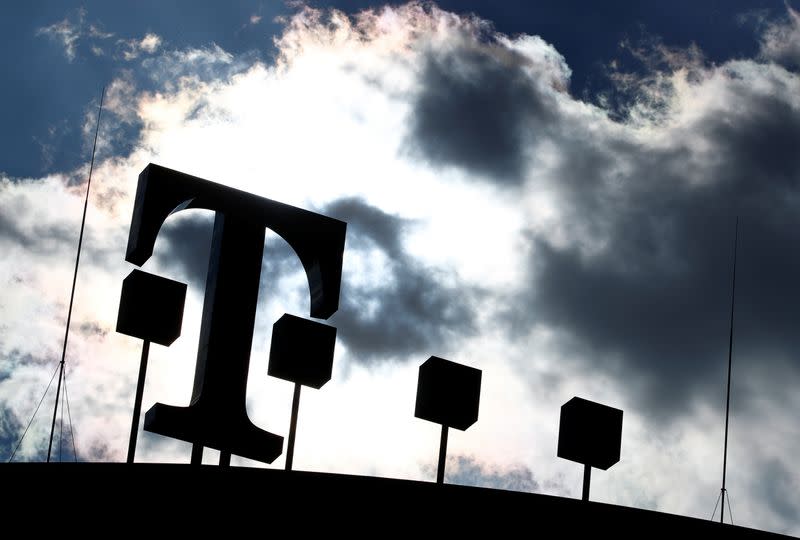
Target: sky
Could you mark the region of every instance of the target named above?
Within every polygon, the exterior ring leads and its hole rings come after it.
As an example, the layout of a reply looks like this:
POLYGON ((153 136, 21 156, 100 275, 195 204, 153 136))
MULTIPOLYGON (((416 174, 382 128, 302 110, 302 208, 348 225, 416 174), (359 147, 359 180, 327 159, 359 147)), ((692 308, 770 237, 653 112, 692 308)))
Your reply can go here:
MULTIPOLYGON (((800 536, 800 472, 794 459, 800 446, 798 349, 800 204, 800 8, 796 1, 561 2, 172 2, 29 2, 5 7, 0 23, 0 59, 4 75, 0 103, 0 456, 9 459, 59 361, 100 91, 106 90, 66 362, 69 404, 60 456, 75 458, 67 427, 71 416, 78 460, 124 461, 142 343, 114 331, 122 279, 135 267, 123 260, 138 174, 152 162, 348 222, 340 308, 327 322, 338 328, 333 379, 319 390, 303 391, 294 461, 296 469, 424 480, 434 479, 440 428, 413 416, 418 366, 433 354, 483 370, 479 421, 450 435, 447 482, 580 497, 582 466, 556 457, 559 408, 575 395, 624 410, 621 461, 592 475, 592 500, 709 519, 721 486, 734 227, 740 220, 727 485, 735 524, 800 536)), ((191 395, 212 221, 210 212, 190 209, 167 219, 145 271, 189 283, 182 335, 171 347, 152 346, 143 403, 187 405, 191 395)), ((266 373, 272 324, 284 313, 309 317, 306 275, 288 244, 268 230, 248 383, 248 413, 256 426, 286 436, 293 386, 266 373)), ((55 396, 50 390, 14 460, 44 460, 55 396)), ((187 463, 191 445, 142 431, 136 461, 187 463)), ((234 457, 232 465, 283 467, 283 456, 269 466, 234 457)))

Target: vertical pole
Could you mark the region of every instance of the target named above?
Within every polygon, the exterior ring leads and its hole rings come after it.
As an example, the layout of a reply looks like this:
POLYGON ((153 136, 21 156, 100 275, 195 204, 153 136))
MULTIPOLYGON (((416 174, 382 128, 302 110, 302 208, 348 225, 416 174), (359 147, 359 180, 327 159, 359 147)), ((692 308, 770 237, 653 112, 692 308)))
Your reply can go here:
POLYGON ((440 444, 437 472, 437 484, 443 484, 444 480, 448 437, 448 425, 442 425, 440 444))
POLYGON ((58 459, 59 463, 62 462, 63 435, 63 420, 64 406, 65 396, 66 392, 63 392, 61 398, 61 408, 59 426, 59 438, 58 459))
POLYGON ((287 453, 286 457, 285 470, 292 470, 294 446, 295 446, 296 429, 299 407, 300 395, 301 387, 300 383, 295 383, 292 406, 290 426, 290 430, 287 445, 287 453))
POLYGON ((737 215, 735 230, 734 253, 732 283, 730 320, 729 347, 727 381, 726 404, 725 429, 724 441, 723 474, 721 491, 722 503, 720 518, 720 523, 724 523, 724 508, 726 489, 727 451, 728 443, 729 421, 731 383, 732 361, 733 327, 734 318, 735 294, 737 253, 738 241, 738 217, 737 215))
POLYGON ((135 452, 138 434, 138 429, 145 381, 149 354, 150 340, 144 340, 142 350, 134 407, 127 459, 127 463, 134 463, 135 452))
POLYGON ((590 482, 591 476, 591 466, 585 463, 583 482, 582 501, 589 501, 590 482))
POLYGON ((203 445, 195 443, 192 445, 191 462, 192 465, 201 465, 202 463, 203 449, 203 445))
POLYGON ((103 87, 98 113, 91 160, 81 224, 71 292, 62 351, 62 355, 59 367, 59 378, 50 435, 47 458, 47 462, 50 462, 53 438, 59 403, 61 384, 64 372, 65 359, 75 291, 83 237, 85 225, 91 181, 101 114, 104 99, 105 87, 103 87))
POLYGON ((229 452, 224 451, 220 451, 219 466, 222 467, 229 467, 230 465, 231 457, 231 453, 229 452))

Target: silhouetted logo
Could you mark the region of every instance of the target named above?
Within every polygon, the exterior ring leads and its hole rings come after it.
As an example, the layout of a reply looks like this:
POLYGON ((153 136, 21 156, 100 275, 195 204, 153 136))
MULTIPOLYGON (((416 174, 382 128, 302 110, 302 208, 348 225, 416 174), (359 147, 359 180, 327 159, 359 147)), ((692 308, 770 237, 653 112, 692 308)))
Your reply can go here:
MULTIPOLYGON (((220 450, 225 455, 234 454, 269 463, 282 454, 283 437, 265 431, 252 424, 246 413, 246 389, 266 229, 271 229, 289 243, 303 264, 310 289, 312 317, 328 319, 338 308, 346 224, 340 221, 152 164, 140 174, 125 260, 140 266, 150 258, 159 229, 170 214, 189 208, 209 209, 215 212, 215 218, 192 397, 188 408, 156 403, 145 415, 145 430, 220 450)), ((320 385, 327 374, 313 372, 303 384, 320 385)))

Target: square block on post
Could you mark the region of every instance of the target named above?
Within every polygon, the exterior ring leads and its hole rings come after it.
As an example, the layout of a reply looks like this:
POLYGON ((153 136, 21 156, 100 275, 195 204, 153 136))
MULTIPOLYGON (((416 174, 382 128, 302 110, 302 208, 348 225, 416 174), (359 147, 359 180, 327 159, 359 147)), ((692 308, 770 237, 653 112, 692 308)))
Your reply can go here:
POLYGON ((332 326, 288 314, 284 314, 273 326, 268 371, 268 375, 318 389, 331 379, 332 367, 336 336, 336 328, 332 326))
POLYGON ((481 380, 481 370, 433 356, 420 366, 419 371, 415 411, 416 417, 458 429, 465 430, 478 420, 481 380))
POLYGON ((561 407, 557 456, 562 458, 605 470, 620 460, 623 411, 618 409, 580 398, 575 396, 561 407))
POLYGON ((187 285, 183 283, 134 269, 123 281, 116 331, 120 333, 167 346, 174 342, 181 335, 181 330, 187 285))

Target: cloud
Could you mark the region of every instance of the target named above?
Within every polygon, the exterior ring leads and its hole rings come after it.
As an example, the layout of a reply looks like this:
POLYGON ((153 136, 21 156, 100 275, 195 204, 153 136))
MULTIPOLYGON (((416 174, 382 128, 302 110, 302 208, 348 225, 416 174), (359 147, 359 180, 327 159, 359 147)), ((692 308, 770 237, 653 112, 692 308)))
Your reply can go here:
POLYGON ((111 32, 105 32, 99 25, 90 24, 88 30, 88 35, 95 38, 102 39, 110 39, 115 35, 111 32))
POLYGON ((491 34, 484 39, 462 29, 465 35, 456 35, 449 47, 425 50, 420 60, 423 66, 419 75, 419 90, 414 99, 408 146, 417 155, 437 166, 459 166, 472 175, 485 176, 516 186, 523 183, 538 139, 546 135, 557 113, 558 103, 551 91, 553 87, 563 90, 567 86, 570 73, 562 57, 541 39, 532 37, 513 43, 502 35, 491 34))
MULTIPOLYGON (((429 355, 447 348, 458 336, 474 331, 476 315, 473 307, 481 292, 469 284, 459 284, 456 276, 422 264, 406 251, 404 244, 404 231, 414 225, 408 220, 388 214, 358 198, 347 198, 334 201, 322 208, 322 213, 348 222, 347 244, 340 309, 329 322, 337 327, 339 341, 348 349, 348 357, 357 362, 370 363, 429 355)), ((205 282, 211 244, 212 219, 210 215, 194 214, 167 220, 159 236, 165 243, 161 262, 202 291, 205 282)), ((286 243, 273 235, 267 241, 261 279, 273 291, 282 281, 291 278, 300 268, 296 255, 286 243)), ((307 291, 307 285, 298 292, 307 291)))
POLYGON ((139 49, 150 54, 154 54, 161 44, 163 40, 157 35, 152 33, 148 33, 141 39, 138 45, 139 49))
MULTIPOLYGON (((530 493, 553 492, 563 493, 567 491, 563 484, 563 478, 556 476, 543 480, 537 479, 529 467, 520 463, 516 463, 508 465, 498 465, 486 462, 472 455, 457 454, 448 456, 445 469, 445 482, 449 484, 461 485, 530 493)), ((422 467, 423 477, 432 478, 436 476, 436 464, 429 464, 422 467)))
POLYGON ((761 37, 760 50, 760 55, 763 59, 776 62, 795 69, 800 69, 800 12, 794 9, 787 3, 785 20, 768 23, 761 37))
POLYGON ((607 67, 607 75, 611 84, 599 92, 595 99, 613 119, 633 127, 657 124, 669 117, 671 100, 675 97, 674 88, 674 75, 676 71, 682 72, 687 81, 697 82, 701 79, 704 69, 710 67, 701 49, 693 43, 686 48, 667 46, 658 35, 644 34, 635 41, 626 39, 620 43, 621 58, 613 60, 607 67))
POLYGON ((209 216, 193 216, 167 220, 158 237, 168 243, 165 260, 166 265, 177 265, 179 273, 191 282, 200 285, 199 290, 203 290, 209 262, 213 225, 213 218, 209 216))
MULTIPOLYGON (((15 349, 8 351, 0 351, 3 368, 0 372, 0 459, 8 461, 16 450, 13 461, 42 461, 46 458, 45 433, 49 434, 49 423, 40 419, 48 415, 41 406, 39 410, 40 421, 28 423, 37 406, 44 403, 42 394, 49 379, 53 387, 52 380, 56 373, 48 359, 15 349), (29 394, 19 392, 17 384, 22 380, 36 381, 38 387, 36 391, 29 394), (23 439, 22 436, 26 428, 30 428, 23 439)), ((52 399, 43 407, 52 407, 52 399)), ((5 349, 4 344, 0 342, 0 348, 5 349)))
MULTIPOLYGON (((85 51, 97 57, 104 56, 107 52, 105 46, 111 38, 115 37, 115 33, 105 31, 100 23, 94 23, 90 24, 86 22, 88 13, 85 8, 79 8, 74 17, 67 17, 60 21, 37 29, 36 35, 45 36, 58 43, 64 48, 64 53, 69 62, 73 62, 78 55, 81 44, 85 44, 85 51)), ((115 57, 128 61, 132 61, 143 55, 153 55, 163 46, 163 39, 155 33, 148 32, 141 38, 117 39, 115 57)))
MULTIPOLYGON (((197 211, 184 213, 188 215, 169 219, 162 228, 158 237, 160 242, 164 242, 160 257, 162 264, 178 276, 192 284, 198 292, 204 290, 209 264, 214 220, 212 212, 197 211)), ((302 267, 296 254, 287 243, 275 234, 267 231, 261 277, 262 286, 266 286, 273 290, 279 287, 280 281, 291 277, 302 267)))
POLYGON ((216 81, 223 80, 253 65, 245 58, 236 58, 216 44, 203 47, 171 50, 145 58, 141 61, 141 65, 147 77, 156 87, 171 90, 184 86, 190 86, 202 81, 216 81))
POLYGON ((783 519, 789 521, 797 521, 797 508, 791 503, 793 495, 797 490, 797 486, 792 475, 790 466, 776 459, 772 459, 763 464, 763 469, 759 477, 762 479, 764 486, 770 486, 762 491, 770 507, 783 519))
POLYGON ((336 200, 324 208, 324 213, 348 223, 347 249, 343 280, 342 302, 339 311, 331 320, 338 328, 338 337, 348 350, 351 358, 359 362, 426 356, 449 347, 451 341, 474 330, 476 317, 473 305, 479 293, 467 284, 459 283, 455 275, 422 264, 406 252, 403 243, 404 230, 414 225, 399 217, 390 215, 356 198, 336 200))
POLYGON ((263 19, 263 15, 259 12, 251 14, 243 24, 237 29, 236 34, 240 34, 243 30, 252 29, 259 26, 263 19))
POLYGON ((142 53, 152 55, 157 51, 162 44, 162 38, 154 33, 147 33, 142 39, 136 39, 118 40, 117 43, 121 50, 122 58, 127 61, 131 61, 137 59, 142 53))
POLYGON ((102 339, 106 337, 109 331, 109 330, 101 326, 100 322, 94 321, 82 321, 77 330, 87 338, 93 338, 102 339))
POLYGON ((82 41, 89 40, 88 48, 96 56, 102 56, 104 51, 101 45, 102 41, 112 38, 114 34, 103 30, 101 24, 86 24, 87 12, 85 8, 79 8, 76 12, 74 17, 67 17, 60 21, 47 26, 38 28, 36 32, 36 36, 45 36, 58 43, 64 48, 64 54, 69 62, 73 62, 78 54, 78 48, 82 41))
POLYGON ((645 403, 659 410, 682 408, 703 394, 727 354, 726 348, 734 220, 738 215, 742 228, 738 280, 736 357, 742 361, 757 361, 766 366, 785 357, 799 345, 791 329, 794 311, 787 297, 800 261, 789 246, 797 241, 798 220, 793 212, 800 161, 794 150, 800 143, 800 110, 795 99, 800 81, 780 68, 744 63, 732 63, 719 68, 708 68, 699 82, 688 82, 685 69, 674 72, 673 84, 684 87, 670 100, 665 123, 650 127, 655 145, 616 135, 611 124, 600 141, 558 133, 562 155, 556 174, 567 240, 542 231, 531 234, 530 280, 532 309, 521 325, 538 322, 564 329, 585 345, 587 369, 611 369, 621 376, 628 372, 647 378, 645 403), (716 105, 692 111, 690 118, 680 118, 700 102, 716 105))
MULTIPOLYGON (((535 493, 541 490, 540 484, 535 478, 531 470, 522 465, 517 465, 507 468, 502 468, 483 463, 472 456, 459 455, 448 457, 445 469, 445 482, 453 484, 535 493)), ((435 473, 435 467, 429 467, 426 469, 434 469, 430 472, 435 473)))
POLYGON ((86 14, 85 8, 77 10, 77 21, 73 22, 67 18, 48 26, 37 29, 36 35, 43 35, 59 43, 63 46, 65 55, 71 63, 75 58, 78 41, 82 36, 84 21, 86 14))
POLYGON ((529 150, 535 144, 536 136, 548 129, 548 124, 553 118, 554 101, 538 89, 537 78, 528 73, 525 67, 526 57, 507 48, 485 46, 473 48, 465 47, 443 53, 432 51, 426 55, 421 76, 421 89, 415 101, 409 143, 414 152, 435 165, 461 167, 471 174, 485 175, 512 184, 520 184, 525 180, 529 150))
POLYGON ((0 458, 4 461, 9 461, 19 440, 20 435, 24 429, 24 426, 11 409, 7 407, 4 403, 0 403, 0 448, 3 452, 0 458))
POLYGON ((45 217, 46 211, 40 206, 43 201, 50 200, 52 185, 63 182, 64 178, 55 177, 49 182, 42 182, 39 190, 30 189, 29 185, 14 184, 8 179, 0 178, 0 198, 6 208, 15 208, 15 213, 5 212, 0 216, 0 243, 27 247, 26 249, 38 254, 49 255, 63 253, 65 245, 76 240, 74 228, 64 221, 54 221, 45 217))
POLYGON ((25 366, 45 366, 47 363, 47 359, 43 357, 35 355, 29 352, 25 352, 15 348, 9 351, 4 355, 3 360, 4 367, 2 372, 0 372, 0 379, 6 380, 15 371, 19 368, 25 366))

